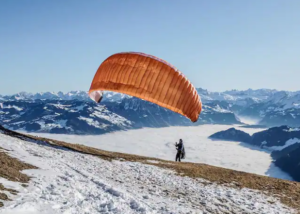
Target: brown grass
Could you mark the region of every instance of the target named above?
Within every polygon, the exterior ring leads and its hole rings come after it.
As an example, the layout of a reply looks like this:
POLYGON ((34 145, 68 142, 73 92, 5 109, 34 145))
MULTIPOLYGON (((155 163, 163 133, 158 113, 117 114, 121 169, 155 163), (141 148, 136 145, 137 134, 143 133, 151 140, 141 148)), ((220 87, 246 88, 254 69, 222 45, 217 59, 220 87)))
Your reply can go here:
MULTIPOLYGON (((6 191, 10 192, 12 194, 16 195, 17 193, 17 191, 12 189, 6 188, 1 184, 0 185, 0 191, 6 191)), ((2 193, 0 192, 0 199, 3 200, 9 200, 8 196, 4 193, 2 193)))
MULTIPOLYGON (((24 184, 28 182, 31 178, 25 174, 21 173, 20 171, 27 169, 35 169, 36 167, 29 164, 23 162, 17 159, 10 156, 5 152, 6 150, 0 147, 0 177, 4 178, 11 181, 16 181, 24 184)), ((15 195, 18 193, 17 191, 12 189, 6 188, 0 183, 0 199, 3 200, 10 200, 8 196, 2 191, 6 191, 11 193, 15 195)), ((0 126, 0 131, 2 130, 3 132, 4 128, 0 126)), ((4 203, 0 202, 0 207, 2 207, 4 203)))
POLYGON ((265 193, 275 197, 279 198, 282 203, 286 205, 294 208, 300 211, 300 183, 279 179, 242 172, 203 164, 183 162, 179 163, 152 158, 115 152, 111 152, 98 149, 77 144, 72 144, 60 141, 23 134, 7 130, 6 129, 5 133, 14 137, 20 138, 24 140, 30 140, 28 141, 36 140, 39 142, 43 142, 49 145, 58 146, 69 149, 73 151, 93 155, 106 160, 119 160, 140 162, 146 164, 154 165, 163 168, 175 170, 180 176, 188 176, 194 178, 201 178, 224 185, 229 185, 235 188, 246 188, 263 191, 265 193), (158 163, 152 162, 148 162, 148 160, 153 160, 158 161, 158 163))
POLYGON ((28 182, 30 178, 25 174, 21 173, 20 171, 27 169, 35 169, 36 167, 26 163, 19 161, 19 160, 8 155, 5 152, 1 151, 0 152, 0 161, 1 165, 0 172, 0 176, 6 179, 11 181, 15 181, 19 182, 24 183, 28 182))
MULTIPOLYGON (((0 177, 2 177, 6 179, 11 181, 15 181, 23 183, 27 183, 28 182, 30 178, 25 174, 21 173, 20 171, 27 169, 33 169, 37 167, 35 167, 26 163, 22 162, 21 161, 6 154, 5 150, 0 148, 0 166, 1 164, 0 173, 0 177)), ((16 190, 5 188, 0 182, 0 199, 3 200, 9 200, 8 196, 4 193, 1 191, 7 191, 11 193, 12 194, 17 194, 16 190)), ((3 206, 3 203, 0 203, 0 207, 3 206)))

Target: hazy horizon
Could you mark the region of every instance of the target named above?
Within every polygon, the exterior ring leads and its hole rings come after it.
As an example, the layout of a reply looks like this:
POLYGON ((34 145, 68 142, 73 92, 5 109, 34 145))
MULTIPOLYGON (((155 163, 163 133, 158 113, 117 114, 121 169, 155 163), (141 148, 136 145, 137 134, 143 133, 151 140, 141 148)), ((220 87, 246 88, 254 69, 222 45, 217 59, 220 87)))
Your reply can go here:
MULTIPOLYGON (((21 93, 27 93, 31 94, 44 93, 48 92, 53 93, 57 93, 61 92, 65 94, 66 93, 80 91, 84 91, 88 93, 88 90, 78 90, 74 89, 76 90, 57 91, 25 91, 21 91, 14 93, 5 94, 0 91, 0 95, 5 96, 10 96, 21 93)), ((282 91, 292 92, 296 92, 300 91, 300 90, 282 90, 267 88, 256 88, 258 89, 249 88, 244 90, 234 89, 229 89, 222 91, 212 91, 204 88, 198 87, 196 87, 197 89, 202 88, 200 89, 206 90, 210 92, 221 93, 223 93, 227 91, 235 91, 233 90, 241 91, 254 90, 252 91, 259 90, 275 90, 279 92, 282 91)), ((106 91, 103 93, 107 92, 111 92, 109 91, 106 91)), ((116 93, 118 92, 113 92, 116 93)), ((121 92, 120 94, 122 94, 121 92)))

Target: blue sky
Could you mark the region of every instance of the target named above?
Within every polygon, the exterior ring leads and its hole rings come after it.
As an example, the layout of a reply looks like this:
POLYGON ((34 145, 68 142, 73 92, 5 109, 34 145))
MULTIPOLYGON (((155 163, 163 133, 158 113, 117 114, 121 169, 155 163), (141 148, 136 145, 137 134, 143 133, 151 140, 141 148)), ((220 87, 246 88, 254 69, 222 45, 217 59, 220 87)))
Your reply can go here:
POLYGON ((154 0, 150 1, 138 0, 91 0, 87 1, 77 0, 53 0, 49 1, 31 0, 2 0, 0 4, 0 94, 10 94, 22 91, 32 92, 51 91, 88 90, 93 77, 99 65, 109 56, 117 52, 128 51, 137 51, 155 55, 168 61, 182 71, 196 87, 200 87, 215 91, 221 91, 229 89, 268 88, 283 90, 300 90, 300 0, 225 0, 216 0, 212 1, 204 0, 154 0))

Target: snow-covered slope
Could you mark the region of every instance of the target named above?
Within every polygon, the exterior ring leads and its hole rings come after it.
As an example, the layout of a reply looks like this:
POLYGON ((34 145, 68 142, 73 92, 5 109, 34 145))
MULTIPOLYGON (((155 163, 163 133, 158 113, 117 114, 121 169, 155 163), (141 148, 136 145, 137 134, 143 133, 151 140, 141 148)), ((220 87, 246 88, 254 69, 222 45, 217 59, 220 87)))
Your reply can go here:
POLYGON ((0 134, 0 147, 4 148, 11 155, 40 168, 24 172, 33 178, 27 188, 16 182, 9 182, 2 178, 0 180, 5 186, 19 191, 19 195, 9 195, 13 201, 4 201, 4 207, 0 209, 0 213, 11 214, 17 214, 29 213, 34 214, 41 213, 45 214, 66 213, 72 214, 79 213, 103 213, 146 214, 155 213, 159 214, 184 213, 261 213, 296 213, 296 211, 283 205, 278 199, 258 191, 245 188, 241 189, 234 188, 228 185, 219 185, 203 179, 194 179, 177 175, 172 171, 137 162, 117 161, 108 161, 88 155, 75 152, 58 147, 54 148, 41 143, 24 141, 0 134))

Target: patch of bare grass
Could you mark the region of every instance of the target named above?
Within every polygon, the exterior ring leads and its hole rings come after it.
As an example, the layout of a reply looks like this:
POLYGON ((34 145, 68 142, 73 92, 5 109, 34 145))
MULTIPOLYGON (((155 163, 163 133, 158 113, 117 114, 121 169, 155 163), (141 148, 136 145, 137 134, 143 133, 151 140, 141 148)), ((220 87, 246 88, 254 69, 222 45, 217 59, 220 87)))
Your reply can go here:
MULTIPOLYGON (((12 157, 7 154, 5 149, 0 148, 0 177, 4 178, 11 181, 20 182, 25 184, 26 183, 30 180, 30 177, 25 174, 21 173, 20 171, 27 169, 36 169, 36 167, 29 164, 23 162, 17 159, 12 157)), ((12 189, 6 188, 0 182, 0 200, 1 200, 5 201, 10 200, 6 193, 4 193, 5 191, 15 195, 17 194, 17 191, 12 189)), ((4 203, 0 202, 0 207, 2 207, 4 203)))

